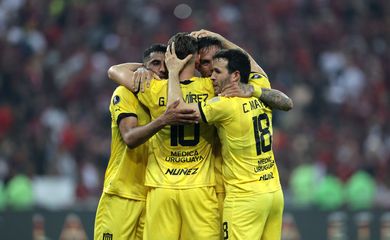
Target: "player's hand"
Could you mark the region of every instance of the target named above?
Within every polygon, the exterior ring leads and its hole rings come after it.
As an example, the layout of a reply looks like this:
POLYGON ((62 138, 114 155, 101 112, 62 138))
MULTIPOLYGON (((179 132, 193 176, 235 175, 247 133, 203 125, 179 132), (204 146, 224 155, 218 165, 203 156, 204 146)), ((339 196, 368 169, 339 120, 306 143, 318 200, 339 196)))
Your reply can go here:
POLYGON ((153 79, 153 72, 143 67, 139 68, 133 73, 132 79, 134 83, 133 90, 136 91, 141 90, 139 91, 144 92, 145 88, 145 84, 147 88, 148 87, 150 86, 150 80, 153 79))
POLYGON ((207 29, 202 29, 198 31, 194 31, 190 33, 190 35, 196 38, 211 37, 216 38, 222 41, 225 39, 220 35, 220 34, 206 30, 207 29))
POLYGON ((174 73, 179 73, 182 69, 192 57, 192 54, 188 55, 186 58, 182 59, 182 60, 178 58, 175 52, 175 43, 173 42, 172 44, 167 47, 167 50, 165 54, 165 61, 168 72, 174 73))
POLYGON ((229 97, 246 97, 244 98, 250 97, 252 96, 253 88, 251 85, 245 84, 241 84, 237 82, 233 83, 223 87, 221 92, 220 96, 229 97))
POLYGON ((161 117, 163 118, 162 119, 166 125, 185 124, 189 124, 198 123, 199 118, 200 118, 199 114, 197 114, 195 110, 190 108, 178 108, 180 101, 178 98, 177 100, 167 106, 167 108, 165 112, 161 117))
POLYGON ((157 78, 155 77, 156 75, 158 79, 159 79, 157 75, 152 72, 151 70, 147 70, 147 73, 145 73, 143 78, 141 77, 140 87, 140 91, 143 92, 145 91, 145 88, 149 88, 150 87, 150 83, 152 79, 157 78))

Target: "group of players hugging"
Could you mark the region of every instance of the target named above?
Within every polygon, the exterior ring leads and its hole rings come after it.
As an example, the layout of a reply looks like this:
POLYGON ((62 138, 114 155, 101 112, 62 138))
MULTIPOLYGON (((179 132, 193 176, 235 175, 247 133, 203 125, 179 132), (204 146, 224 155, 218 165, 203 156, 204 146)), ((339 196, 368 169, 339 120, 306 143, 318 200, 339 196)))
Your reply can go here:
POLYGON ((273 134, 272 111, 276 109, 286 111, 293 107, 292 100, 282 92, 271 88, 267 75, 251 56, 241 48, 219 34, 204 29, 188 33, 176 33, 166 44, 154 44, 144 51, 143 63, 125 63, 109 67, 108 77, 120 85, 114 90, 110 104, 112 138, 110 159, 106 170, 103 190, 96 213, 94 239, 188 240, 253 239, 272 240, 281 239, 281 234, 284 199, 272 147, 273 134))

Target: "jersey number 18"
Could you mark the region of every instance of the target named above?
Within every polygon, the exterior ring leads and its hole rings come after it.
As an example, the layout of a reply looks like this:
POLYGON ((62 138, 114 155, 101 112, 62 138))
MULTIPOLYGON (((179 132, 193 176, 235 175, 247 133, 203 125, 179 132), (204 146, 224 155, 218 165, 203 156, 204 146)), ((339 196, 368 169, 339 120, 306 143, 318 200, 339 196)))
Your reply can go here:
POLYGON ((254 136, 255 138, 257 155, 267 152, 271 150, 272 140, 272 136, 270 131, 269 130, 270 122, 268 116, 264 113, 259 115, 252 118, 254 130, 254 136), (265 124, 264 128, 262 123, 266 123, 265 124), (266 143, 267 138, 268 139, 268 143, 266 143))

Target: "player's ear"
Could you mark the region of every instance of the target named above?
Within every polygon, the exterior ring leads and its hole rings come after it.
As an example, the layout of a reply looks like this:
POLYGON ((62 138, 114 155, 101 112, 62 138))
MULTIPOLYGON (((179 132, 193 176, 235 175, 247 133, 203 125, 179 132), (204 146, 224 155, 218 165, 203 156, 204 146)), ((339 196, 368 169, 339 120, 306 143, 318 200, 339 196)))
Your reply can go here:
POLYGON ((231 77, 232 81, 233 82, 239 82, 240 80, 240 76, 241 76, 239 71, 237 70, 233 72, 232 75, 232 79, 231 77))
POLYGON ((194 55, 193 53, 194 56, 194 60, 197 68, 199 66, 200 62, 200 54, 196 53, 194 55))

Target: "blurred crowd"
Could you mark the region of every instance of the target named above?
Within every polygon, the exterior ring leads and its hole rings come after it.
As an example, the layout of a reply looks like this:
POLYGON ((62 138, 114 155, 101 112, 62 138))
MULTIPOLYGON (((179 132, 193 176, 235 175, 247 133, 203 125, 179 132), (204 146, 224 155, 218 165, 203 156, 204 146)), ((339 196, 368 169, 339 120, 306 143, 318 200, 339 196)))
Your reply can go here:
POLYGON ((175 0, 156 1, 127 0, 0 0, 0 189, 6 191, 14 178, 24 176, 31 180, 44 176, 63 177, 74 181, 77 202, 100 198, 105 168, 109 158, 111 134, 108 106, 115 84, 108 80, 106 72, 111 64, 140 61, 144 49, 153 43, 167 41, 172 34, 181 31, 193 31, 203 28, 219 33, 250 52, 268 74, 272 87, 288 94, 294 100, 294 109, 287 113, 274 111, 274 149, 285 194, 287 206, 300 206, 341 207, 358 197, 361 191, 368 190, 366 207, 390 207, 390 15, 390 2, 386 0, 281 0, 263 1, 219 0, 215 1, 197 0, 184 1, 191 9, 176 8, 182 2, 175 0), (342 199, 327 199, 333 195, 342 199), (323 198, 333 202, 330 206, 323 198))

